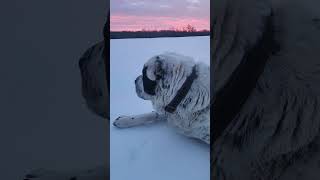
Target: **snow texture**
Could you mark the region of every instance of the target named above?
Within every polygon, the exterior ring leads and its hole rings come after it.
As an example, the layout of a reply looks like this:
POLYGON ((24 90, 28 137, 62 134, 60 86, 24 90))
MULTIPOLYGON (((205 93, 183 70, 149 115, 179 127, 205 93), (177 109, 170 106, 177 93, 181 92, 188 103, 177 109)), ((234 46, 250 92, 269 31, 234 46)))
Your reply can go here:
POLYGON ((110 109, 110 178, 113 180, 125 180, 129 179, 150 180, 177 180, 181 179, 190 180, 208 180, 210 177, 210 150, 209 146, 196 140, 188 138, 179 134, 164 122, 125 129, 118 129, 111 124, 119 115, 136 115, 153 111, 151 102, 141 99, 136 95, 134 81, 137 76, 141 74, 143 64, 152 56, 165 52, 174 52, 192 57, 197 61, 201 61, 209 64, 210 56, 210 39, 208 35, 204 37, 162 38, 144 39, 131 39, 111 40, 111 72, 110 109))

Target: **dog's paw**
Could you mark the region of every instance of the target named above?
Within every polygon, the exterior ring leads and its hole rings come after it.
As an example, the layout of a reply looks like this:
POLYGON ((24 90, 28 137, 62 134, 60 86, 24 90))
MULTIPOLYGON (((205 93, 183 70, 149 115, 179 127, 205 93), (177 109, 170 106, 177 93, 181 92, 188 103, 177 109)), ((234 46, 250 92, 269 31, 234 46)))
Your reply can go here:
POLYGON ((131 127, 133 122, 131 122, 135 119, 134 118, 127 116, 119 116, 118 119, 117 117, 113 123, 113 125, 119 128, 126 128, 131 127))

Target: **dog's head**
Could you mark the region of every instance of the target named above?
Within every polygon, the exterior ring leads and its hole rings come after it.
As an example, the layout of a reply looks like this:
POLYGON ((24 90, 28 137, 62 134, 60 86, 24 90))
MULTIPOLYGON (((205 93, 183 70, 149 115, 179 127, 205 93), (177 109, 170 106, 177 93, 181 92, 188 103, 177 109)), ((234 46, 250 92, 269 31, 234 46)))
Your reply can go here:
POLYGON ((144 65, 142 69, 142 74, 136 78, 135 82, 136 88, 136 92, 139 97, 146 100, 153 100, 162 96, 164 99, 169 98, 177 91, 188 75, 190 75, 192 70, 192 66, 194 65, 192 58, 184 56, 179 54, 173 53, 165 53, 153 57, 148 60, 144 65))
POLYGON ((81 74, 82 94, 84 98, 88 108, 97 115, 109 119, 109 100, 108 85, 106 76, 106 72, 104 56, 104 41, 96 44, 87 50, 81 57, 79 61, 79 66, 81 74))

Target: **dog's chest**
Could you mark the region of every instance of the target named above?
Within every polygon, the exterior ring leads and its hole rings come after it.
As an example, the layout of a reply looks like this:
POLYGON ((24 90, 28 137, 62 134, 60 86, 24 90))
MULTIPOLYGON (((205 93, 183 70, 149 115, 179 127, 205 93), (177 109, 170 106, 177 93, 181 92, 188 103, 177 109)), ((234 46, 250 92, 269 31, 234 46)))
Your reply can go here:
POLYGON ((195 121, 190 118, 181 118, 180 116, 174 115, 170 115, 168 119, 168 123, 169 125, 182 131, 190 131, 192 130, 193 122, 193 121, 195 121))

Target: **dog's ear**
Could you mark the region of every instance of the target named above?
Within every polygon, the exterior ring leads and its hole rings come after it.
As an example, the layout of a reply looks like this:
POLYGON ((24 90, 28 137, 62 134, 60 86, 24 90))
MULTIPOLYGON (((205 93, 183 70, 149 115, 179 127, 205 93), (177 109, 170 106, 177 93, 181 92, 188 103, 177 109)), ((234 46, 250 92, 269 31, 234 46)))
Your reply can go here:
POLYGON ((154 71, 156 78, 156 80, 160 80, 163 76, 164 75, 163 62, 160 58, 159 56, 156 57, 155 66, 155 73, 154 71))
POLYGON ((260 0, 244 0, 240 1, 236 0, 226 0, 222 1, 214 0, 211 3, 213 9, 211 15, 212 37, 211 45, 212 53, 212 58, 211 65, 213 68, 213 77, 215 86, 214 89, 214 94, 221 90, 228 82, 238 67, 245 62, 241 62, 245 59, 246 52, 254 47, 264 33, 268 17, 271 15, 271 6, 268 1, 260 0))
POLYGON ((211 111, 211 116, 215 118, 215 122, 213 132, 212 143, 219 137, 230 122, 239 112, 255 86, 257 81, 264 69, 266 62, 273 53, 274 43, 274 21, 272 13, 272 8, 268 1, 260 0, 244 0, 240 1, 234 0, 227 0, 223 1, 213 0, 212 4, 213 8, 212 27, 213 28, 211 44, 212 49, 211 74, 210 83, 214 85, 210 94, 213 101, 213 107, 211 111))

